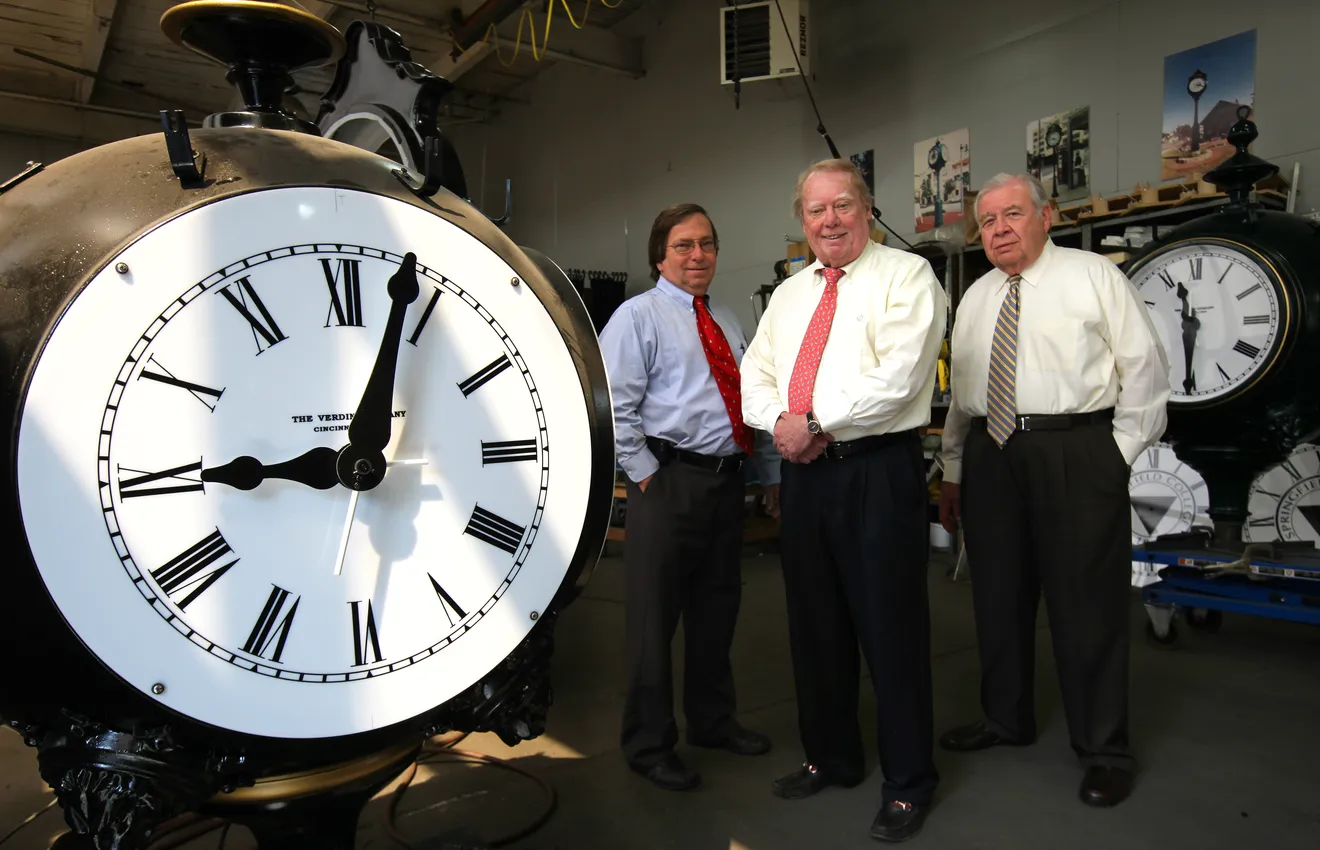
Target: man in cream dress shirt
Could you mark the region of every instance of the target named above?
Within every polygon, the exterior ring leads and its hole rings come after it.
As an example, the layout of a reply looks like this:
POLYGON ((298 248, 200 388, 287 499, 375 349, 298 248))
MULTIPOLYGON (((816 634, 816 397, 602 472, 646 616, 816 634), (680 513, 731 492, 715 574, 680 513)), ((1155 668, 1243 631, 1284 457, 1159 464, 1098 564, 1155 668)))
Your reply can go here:
POLYGON ((1041 184, 1030 176, 1000 175, 987 182, 976 200, 982 242, 995 269, 972 284, 959 307, 951 339, 952 400, 943 434, 941 521, 951 532, 961 517, 970 566, 982 673, 982 720, 943 734, 939 743, 948 750, 971 751, 999 744, 1030 744, 1036 737, 1033 684, 1036 610, 1043 589, 1072 748, 1086 769, 1079 796, 1089 805, 1114 806, 1130 793, 1134 761, 1128 742, 1128 622, 1130 575, 1129 466, 1164 431, 1169 386, 1167 357, 1136 289, 1111 261, 1094 253, 1056 246, 1047 238, 1052 212, 1041 184))
POLYGON ((793 209, 818 260, 777 287, 742 363, 743 412, 749 426, 773 433, 781 456, 781 547, 800 731, 807 764, 773 784, 775 795, 802 799, 832 784, 850 787, 864 779, 864 756, 858 719, 859 645, 870 671, 877 707, 877 740, 884 781, 881 806, 869 834, 884 841, 904 841, 920 831, 939 778, 934 765, 927 584, 928 500, 919 429, 929 423, 936 364, 946 324, 947 298, 925 258, 882 246, 870 240, 871 196, 859 171, 847 160, 827 160, 810 167, 799 180, 793 209))

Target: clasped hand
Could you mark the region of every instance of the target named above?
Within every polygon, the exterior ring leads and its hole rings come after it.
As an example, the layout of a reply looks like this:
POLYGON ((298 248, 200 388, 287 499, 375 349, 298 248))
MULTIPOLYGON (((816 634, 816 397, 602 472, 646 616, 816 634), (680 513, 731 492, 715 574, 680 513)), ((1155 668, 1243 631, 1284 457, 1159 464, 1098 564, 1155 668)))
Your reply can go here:
POLYGON ((807 418, 805 414, 791 414, 786 412, 777 420, 774 431, 774 445, 781 456, 788 461, 796 463, 810 463, 821 455, 832 438, 829 434, 814 435, 807 429, 807 418))

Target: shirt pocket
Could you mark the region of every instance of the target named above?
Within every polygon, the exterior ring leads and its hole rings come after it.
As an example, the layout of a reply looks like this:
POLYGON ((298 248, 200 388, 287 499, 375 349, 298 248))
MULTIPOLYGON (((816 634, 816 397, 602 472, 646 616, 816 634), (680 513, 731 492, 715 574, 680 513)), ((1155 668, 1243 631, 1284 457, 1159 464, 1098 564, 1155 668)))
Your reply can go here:
POLYGON ((1083 319, 1064 316, 1057 316, 1033 321, 1030 334, 1019 342, 1019 351, 1022 367, 1034 371, 1052 373, 1075 371, 1078 367, 1080 351, 1085 342, 1088 331, 1083 319))

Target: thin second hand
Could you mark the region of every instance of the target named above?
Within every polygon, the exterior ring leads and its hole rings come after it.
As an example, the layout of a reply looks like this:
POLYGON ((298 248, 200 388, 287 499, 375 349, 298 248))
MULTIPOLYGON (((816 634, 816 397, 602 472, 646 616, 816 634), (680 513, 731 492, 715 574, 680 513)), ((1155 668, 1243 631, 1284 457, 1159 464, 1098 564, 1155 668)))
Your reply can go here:
MULTIPOLYGON (((348 516, 339 546, 336 562, 335 575, 341 575, 348 542, 353 523, 357 503, 360 491, 352 489, 348 516)), ((423 458, 392 460, 387 462, 387 466, 404 465, 410 466, 415 465, 428 465, 428 460, 423 458)))
POLYGON ((348 515, 340 542, 336 560, 335 575, 341 574, 347 546, 352 526, 360 491, 352 489, 351 494, 348 515))

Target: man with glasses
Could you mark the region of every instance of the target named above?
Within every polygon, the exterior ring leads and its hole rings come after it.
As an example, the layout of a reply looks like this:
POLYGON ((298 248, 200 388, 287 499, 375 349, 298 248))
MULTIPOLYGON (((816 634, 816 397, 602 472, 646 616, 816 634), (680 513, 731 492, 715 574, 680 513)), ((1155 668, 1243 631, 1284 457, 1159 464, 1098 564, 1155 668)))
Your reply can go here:
POLYGON ((744 474, 754 456, 760 458, 760 481, 767 486, 767 508, 777 516, 779 469, 767 439, 759 457, 753 431, 742 422, 739 365, 747 340, 734 314, 706 296, 717 267, 718 237, 706 210, 695 204, 676 204, 656 217, 647 246, 654 288, 623 303, 600 333, 614 409, 617 462, 628 478, 625 552, 626 642, 629 676, 620 743, 628 766, 665 790, 691 790, 701 782, 673 751, 678 739, 673 707, 671 645, 680 616, 684 624, 684 708, 688 743, 749 756, 769 751, 769 738, 744 728, 735 719, 736 704, 730 652, 741 595, 741 553, 745 490, 744 474))
POLYGON ((938 780, 934 763, 927 576, 929 532, 926 478, 919 429, 929 424, 937 360, 946 324, 946 296, 926 259, 880 245, 870 239, 872 198, 860 171, 848 160, 827 160, 811 166, 799 177, 793 207, 817 260, 776 288, 743 363, 744 416, 752 427, 771 433, 783 459, 781 549, 801 738, 807 763, 772 784, 773 793, 787 800, 808 797, 831 785, 851 787, 863 781, 865 763, 858 717, 860 649, 870 671, 876 703, 879 762, 885 777, 881 806, 869 834, 883 841, 904 841, 920 832, 938 780))

